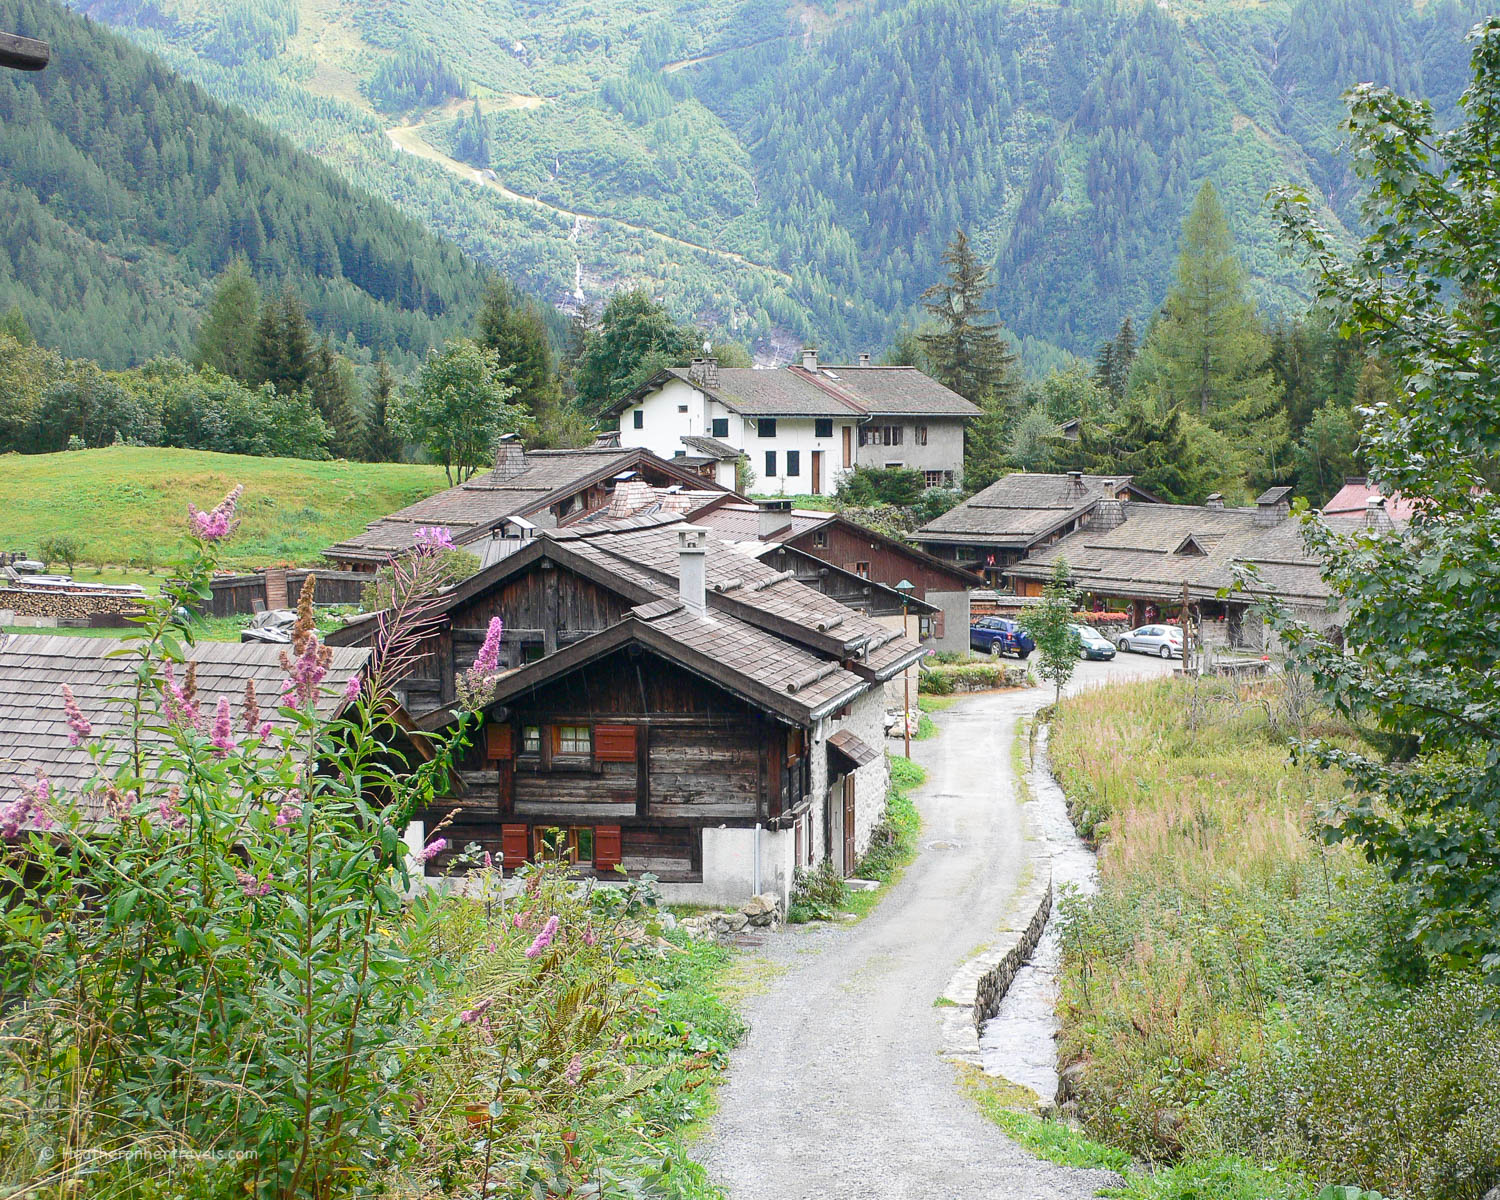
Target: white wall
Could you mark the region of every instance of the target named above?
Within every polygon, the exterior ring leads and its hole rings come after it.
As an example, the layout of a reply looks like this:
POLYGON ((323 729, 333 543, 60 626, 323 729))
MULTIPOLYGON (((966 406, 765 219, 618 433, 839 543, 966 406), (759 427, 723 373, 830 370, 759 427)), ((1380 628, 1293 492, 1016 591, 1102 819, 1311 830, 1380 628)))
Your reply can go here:
POLYGON ((662 883, 657 886, 667 902, 738 907, 754 895, 768 893, 781 897, 784 911, 789 902, 794 864, 794 830, 714 827, 702 831, 703 867, 701 884, 662 883), (759 836, 760 874, 757 888, 756 869, 756 841, 759 836))
POLYGON ((643 447, 668 460, 683 452, 682 436, 713 436, 713 420, 727 419, 727 432, 720 440, 745 452, 756 479, 752 491, 769 494, 812 494, 812 453, 822 452, 822 479, 818 494, 833 495, 842 472, 843 426, 850 428, 851 448, 857 444, 857 427, 852 419, 833 418, 831 437, 817 438, 815 417, 777 417, 775 437, 760 438, 756 419, 736 414, 683 380, 673 378, 619 417, 620 445, 627 447, 643 447), (799 473, 795 476, 786 475, 788 451, 799 453, 799 473), (776 452, 776 474, 768 475, 766 469, 766 451, 776 452), (635 429, 634 413, 642 413, 642 428, 635 429))

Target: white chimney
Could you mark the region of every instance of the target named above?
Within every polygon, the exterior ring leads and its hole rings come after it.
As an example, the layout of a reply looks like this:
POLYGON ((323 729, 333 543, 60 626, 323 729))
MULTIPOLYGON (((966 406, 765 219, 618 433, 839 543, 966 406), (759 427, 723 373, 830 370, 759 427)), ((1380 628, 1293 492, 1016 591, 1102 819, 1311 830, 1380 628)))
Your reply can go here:
POLYGON ((858 365, 862 367, 867 367, 871 365, 871 355, 867 352, 861 352, 858 357, 858 365))
POLYGON ((1212 509, 1219 510, 1225 509, 1224 499, 1221 493, 1216 492, 1208 496, 1205 501, 1205 507, 1212 509))
POLYGON ((802 351, 802 368, 811 373, 815 373, 818 368, 817 353, 815 348, 811 347, 805 347, 802 351))
POLYGON ((1379 529, 1388 523, 1385 511, 1385 501, 1383 497, 1375 497, 1367 498, 1365 524, 1368 529, 1379 529))
POLYGON ((686 608, 697 615, 704 615, 706 608, 706 540, 708 531, 703 527, 692 525, 678 526, 679 558, 679 591, 681 600, 686 608))
POLYGON ((769 540, 776 534, 787 530, 791 524, 791 500, 760 500, 758 504, 758 518, 757 539, 763 541, 769 540))

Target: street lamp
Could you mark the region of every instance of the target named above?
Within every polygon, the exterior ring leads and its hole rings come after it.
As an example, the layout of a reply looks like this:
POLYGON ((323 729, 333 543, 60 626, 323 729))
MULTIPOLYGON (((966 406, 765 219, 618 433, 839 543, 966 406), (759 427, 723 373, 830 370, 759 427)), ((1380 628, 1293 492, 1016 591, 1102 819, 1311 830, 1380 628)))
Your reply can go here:
MULTIPOLYGON (((902 718, 905 752, 905 757, 910 758, 910 665, 903 672, 903 711, 902 718)), ((903 636, 908 636, 908 600, 916 585, 904 577, 893 586, 900 593, 902 600, 903 636)))
POLYGON ((50 59, 50 46, 45 42, 8 33, 0 32, 0 67, 29 71, 39 71, 46 67, 50 59))

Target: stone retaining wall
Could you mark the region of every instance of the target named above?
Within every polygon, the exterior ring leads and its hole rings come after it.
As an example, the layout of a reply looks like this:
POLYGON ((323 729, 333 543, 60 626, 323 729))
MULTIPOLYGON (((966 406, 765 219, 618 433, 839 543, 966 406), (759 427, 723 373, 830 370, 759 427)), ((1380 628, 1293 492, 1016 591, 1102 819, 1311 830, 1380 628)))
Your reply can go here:
POLYGON ((977 983, 973 1008, 973 1024, 977 1035, 981 1032, 984 1024, 996 1015, 1017 973, 1030 959, 1045 929, 1053 903, 1053 892, 1050 880, 1031 919, 1010 948, 1004 952, 1000 960, 981 975, 977 983))

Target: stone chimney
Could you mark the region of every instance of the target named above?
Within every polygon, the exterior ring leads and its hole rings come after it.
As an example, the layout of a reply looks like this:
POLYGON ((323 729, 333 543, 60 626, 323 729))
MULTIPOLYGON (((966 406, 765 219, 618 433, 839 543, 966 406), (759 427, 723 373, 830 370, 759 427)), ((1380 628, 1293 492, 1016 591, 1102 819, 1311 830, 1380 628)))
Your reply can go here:
POLYGON ((1381 497, 1370 497, 1366 503, 1365 526, 1371 530, 1389 528, 1393 525, 1385 511, 1385 499, 1381 497))
POLYGON ((871 365, 871 355, 867 352, 861 352, 858 357, 858 365, 862 367, 867 367, 871 365))
POLYGON ((642 479, 624 480, 617 484, 613 493, 608 511, 609 518, 621 518, 629 516, 652 503, 656 497, 654 489, 642 479))
POLYGON ((1256 524, 1267 527, 1276 525, 1288 517, 1290 512, 1290 504, 1289 499, 1291 488, 1283 486, 1269 489, 1256 499, 1256 524))
POLYGON ((706 546, 707 530, 702 526, 688 525, 678 526, 679 558, 679 593, 684 606, 696 615, 704 615, 706 608, 706 546))
POLYGON ((757 538, 762 541, 770 540, 776 535, 788 529, 791 524, 791 501, 782 499, 764 500, 758 502, 758 515, 757 538))
POLYGON ((1208 496, 1204 506, 1210 509, 1219 510, 1223 510, 1225 506, 1222 494, 1217 492, 1208 496))
POLYGON ((801 365, 804 370, 812 373, 816 373, 818 369, 817 353, 815 347, 804 347, 802 351, 802 360, 801 365))
POLYGON ((513 434, 505 434, 498 438, 494 474, 498 480, 506 480, 522 474, 528 469, 527 457, 523 446, 518 438, 513 434))

